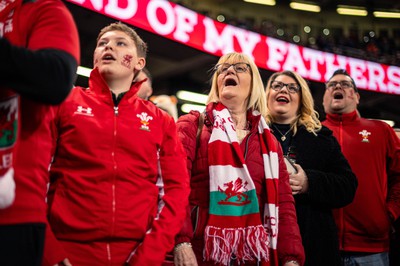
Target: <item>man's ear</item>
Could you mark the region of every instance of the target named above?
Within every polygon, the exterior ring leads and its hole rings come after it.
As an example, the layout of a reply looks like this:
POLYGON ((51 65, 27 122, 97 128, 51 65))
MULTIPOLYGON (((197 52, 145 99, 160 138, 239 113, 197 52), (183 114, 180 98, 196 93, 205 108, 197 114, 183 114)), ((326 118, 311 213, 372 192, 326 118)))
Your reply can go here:
POLYGON ((359 104, 360 100, 360 95, 357 91, 356 93, 357 101, 357 106, 359 104))

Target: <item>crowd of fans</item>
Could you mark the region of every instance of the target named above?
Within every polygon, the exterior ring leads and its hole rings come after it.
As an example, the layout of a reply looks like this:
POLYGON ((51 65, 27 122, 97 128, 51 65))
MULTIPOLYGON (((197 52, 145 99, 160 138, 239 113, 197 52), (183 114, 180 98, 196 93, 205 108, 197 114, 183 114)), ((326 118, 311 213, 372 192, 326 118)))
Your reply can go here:
POLYGON ((264 35, 270 36, 315 49, 333 53, 377 62, 390 65, 395 65, 400 66, 400 35, 396 38, 390 38, 385 35, 377 36, 373 30, 363 35, 361 40, 357 31, 351 31, 347 35, 340 31, 338 32, 325 32, 325 35, 322 31, 315 37, 310 34, 305 39, 298 38, 297 40, 293 38, 296 34, 285 33, 285 29, 277 27, 275 23, 271 21, 265 21, 258 26, 249 22, 243 23, 235 19, 227 21, 227 22, 244 28, 258 32, 264 35))

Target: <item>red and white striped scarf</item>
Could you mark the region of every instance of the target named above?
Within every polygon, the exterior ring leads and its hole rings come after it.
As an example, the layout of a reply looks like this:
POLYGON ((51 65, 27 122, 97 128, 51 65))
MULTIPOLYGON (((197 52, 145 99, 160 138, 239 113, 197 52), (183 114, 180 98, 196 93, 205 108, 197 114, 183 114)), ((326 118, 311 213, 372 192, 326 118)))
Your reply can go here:
POLYGON ((7 18, 8 17, 12 15, 13 14, 9 12, 13 11, 16 7, 17 8, 22 4, 22 0, 0 0, 0 22, 5 22, 7 18))
POLYGON ((260 116, 258 127, 259 138, 264 164, 266 191, 267 197, 265 201, 263 224, 261 220, 257 196, 254 184, 247 168, 237 137, 233 121, 227 108, 223 104, 219 103, 214 105, 213 113, 214 121, 212 133, 208 145, 208 156, 210 179, 210 211, 208 224, 205 230, 205 241, 204 256, 205 260, 226 265, 230 263, 231 259, 236 259, 239 264, 248 261, 264 261, 263 265, 277 265, 278 260, 276 251, 278 228, 278 188, 279 164, 276 145, 272 138, 269 128, 264 119, 257 111, 253 111, 253 116, 260 116))

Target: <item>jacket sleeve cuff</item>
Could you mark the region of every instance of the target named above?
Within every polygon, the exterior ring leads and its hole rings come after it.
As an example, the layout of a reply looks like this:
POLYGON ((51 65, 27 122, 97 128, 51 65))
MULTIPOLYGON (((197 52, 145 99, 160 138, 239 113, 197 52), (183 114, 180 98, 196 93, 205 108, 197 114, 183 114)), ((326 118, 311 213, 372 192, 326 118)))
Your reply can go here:
POLYGON ((175 239, 175 245, 185 242, 191 242, 191 238, 187 236, 177 236, 175 239))

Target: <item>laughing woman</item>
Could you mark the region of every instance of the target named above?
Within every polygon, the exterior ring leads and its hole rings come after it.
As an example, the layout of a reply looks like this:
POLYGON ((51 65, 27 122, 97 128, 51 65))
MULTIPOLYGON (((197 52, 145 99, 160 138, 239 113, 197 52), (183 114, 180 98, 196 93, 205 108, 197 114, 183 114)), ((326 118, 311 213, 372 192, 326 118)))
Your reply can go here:
POLYGON ((321 125, 316 113, 311 93, 305 80, 295 72, 289 71, 272 74, 268 82, 266 90, 269 113, 268 118, 273 133, 281 144, 285 155, 293 162, 297 173, 290 173, 290 182, 296 203, 296 212, 303 243, 306 254, 306 260, 305 265, 312 266, 330 265, 335 266, 340 266, 340 259, 337 232, 331 209, 342 207, 352 202, 357 186, 357 180, 342 152, 338 143, 329 129, 321 125))
POLYGON ((177 125, 179 134, 187 154, 187 164, 191 179, 191 188, 190 201, 192 217, 188 219, 178 238, 174 253, 175 265, 260 265, 281 265, 290 266, 303 265, 304 253, 295 214, 294 202, 290 187, 281 149, 276 139, 270 132, 265 120, 266 110, 266 99, 262 81, 256 65, 248 56, 238 53, 230 53, 221 57, 215 67, 205 113, 193 112, 179 118, 177 125))

